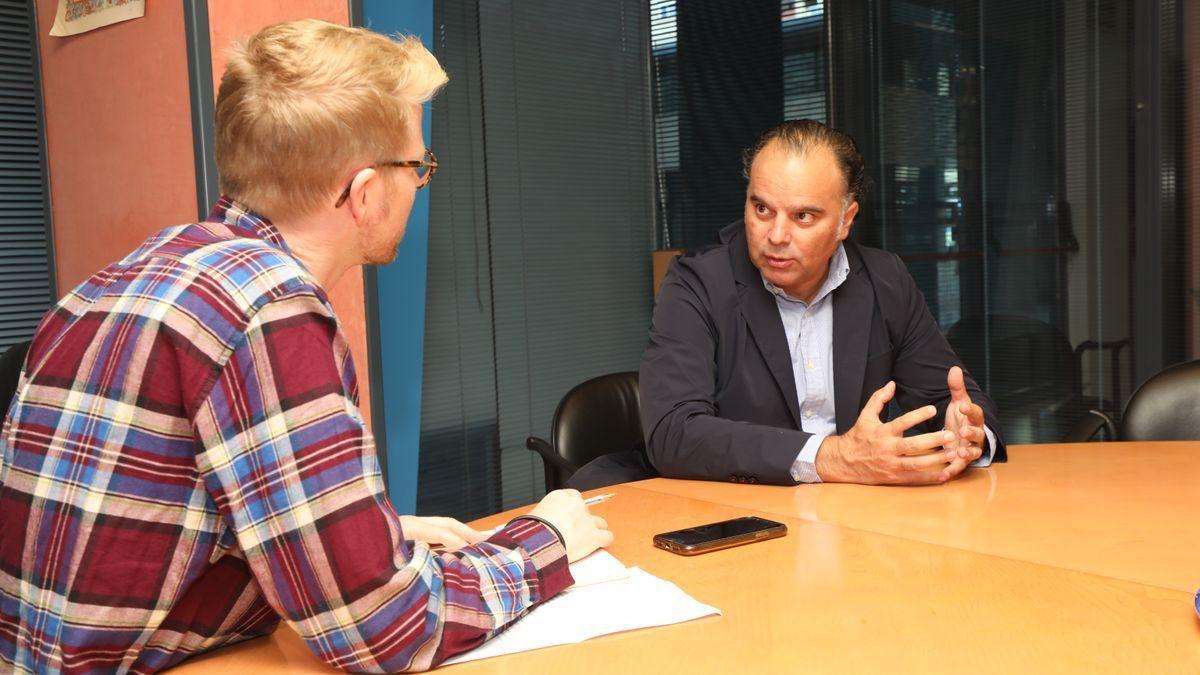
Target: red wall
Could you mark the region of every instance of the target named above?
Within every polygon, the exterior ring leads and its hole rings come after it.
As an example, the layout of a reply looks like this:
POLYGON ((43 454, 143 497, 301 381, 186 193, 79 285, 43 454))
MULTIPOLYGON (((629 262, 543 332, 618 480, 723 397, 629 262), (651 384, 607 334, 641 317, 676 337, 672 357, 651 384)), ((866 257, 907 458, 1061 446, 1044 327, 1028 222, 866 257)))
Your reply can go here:
MULTIPOLYGON (((57 280, 62 294, 99 269, 131 251, 149 235, 169 225, 195 221, 197 205, 183 2, 146 2, 145 17, 64 38, 49 36, 58 0, 37 0, 57 280)), ((235 37, 248 35, 269 24, 294 18, 310 17, 348 24, 348 7, 345 0, 294 0, 287 2, 208 1, 215 88, 223 71, 225 49, 235 37)), ((363 412, 369 421, 365 312, 361 270, 354 269, 329 293, 352 349, 359 376, 363 412)))
POLYGON ((147 2, 145 17, 69 37, 50 37, 58 0, 37 0, 40 48, 57 279, 60 293, 64 293, 99 269, 133 250, 150 234, 168 226, 196 219, 196 192, 182 2, 147 2))

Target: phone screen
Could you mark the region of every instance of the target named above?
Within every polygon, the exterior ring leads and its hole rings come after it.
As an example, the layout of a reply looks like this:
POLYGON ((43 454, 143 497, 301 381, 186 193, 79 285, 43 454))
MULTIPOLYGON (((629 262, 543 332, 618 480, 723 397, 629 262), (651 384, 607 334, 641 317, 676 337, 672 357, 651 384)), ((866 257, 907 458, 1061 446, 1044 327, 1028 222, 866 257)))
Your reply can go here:
POLYGON ((705 543, 776 528, 781 527, 781 523, 756 517, 744 517, 735 519, 693 527, 662 534, 658 537, 684 546, 694 546, 705 543))

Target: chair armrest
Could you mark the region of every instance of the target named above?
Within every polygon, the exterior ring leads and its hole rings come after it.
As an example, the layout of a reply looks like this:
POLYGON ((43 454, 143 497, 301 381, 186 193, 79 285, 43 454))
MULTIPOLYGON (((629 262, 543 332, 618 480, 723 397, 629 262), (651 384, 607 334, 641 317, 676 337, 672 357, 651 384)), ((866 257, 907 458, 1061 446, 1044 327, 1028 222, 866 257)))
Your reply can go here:
POLYGON ((530 450, 535 452, 541 456, 543 460, 547 464, 566 472, 570 474, 574 473, 578 468, 564 458, 556 454, 548 442, 543 439, 536 437, 528 437, 526 441, 526 447, 530 450))
POLYGON ((1081 354, 1085 351, 1116 350, 1118 352, 1131 344, 1130 339, 1125 338, 1117 340, 1103 341, 1086 340, 1075 346, 1074 350, 1077 354, 1081 354))
POLYGON ((1109 416, 1102 411, 1091 409, 1074 426, 1064 439, 1064 442, 1094 442, 1099 432, 1104 431, 1104 440, 1112 441, 1117 439, 1115 425, 1109 416))

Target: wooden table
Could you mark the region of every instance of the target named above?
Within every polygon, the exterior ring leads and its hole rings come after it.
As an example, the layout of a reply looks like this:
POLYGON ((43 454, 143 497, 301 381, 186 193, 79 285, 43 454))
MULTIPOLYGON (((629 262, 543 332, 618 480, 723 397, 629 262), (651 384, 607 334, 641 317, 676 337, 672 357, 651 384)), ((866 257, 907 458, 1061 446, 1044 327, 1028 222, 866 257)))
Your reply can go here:
POLYGON ((1200 586, 1200 442, 1039 445, 1014 446, 1009 449, 1010 462, 966 474, 962 478, 938 487, 882 487, 840 484, 802 486, 797 488, 658 479, 639 482, 636 487, 924 542, 1192 592, 1200 586))
MULTIPOLYGON (((722 609, 723 616, 599 638, 584 643, 451 666, 447 673, 774 672, 1012 672, 1017 671, 1200 672, 1200 625, 1191 604, 1200 576, 1200 443, 1012 446, 1009 464, 978 471, 943 487, 881 488, 844 485, 813 485, 788 488, 656 479, 612 488, 615 497, 593 509, 608 519, 617 537, 611 550, 618 558, 678 584, 697 599, 722 609), (760 515, 788 524, 788 537, 692 558, 679 557, 651 547, 653 533, 742 515, 760 515)), ((289 628, 272 636, 191 660, 174 672, 328 672, 289 628)), ((502 523, 517 511, 479 520, 480 528, 502 523)))

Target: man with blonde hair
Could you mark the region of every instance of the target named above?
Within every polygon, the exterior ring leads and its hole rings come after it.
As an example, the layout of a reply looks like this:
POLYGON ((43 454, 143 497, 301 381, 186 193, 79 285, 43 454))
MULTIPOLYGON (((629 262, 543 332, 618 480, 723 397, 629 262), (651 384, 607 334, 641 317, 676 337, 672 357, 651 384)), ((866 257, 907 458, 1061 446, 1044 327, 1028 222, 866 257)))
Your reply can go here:
POLYGON ((573 582, 566 564, 612 541, 603 519, 590 515, 577 492, 561 490, 489 537, 450 519, 397 516, 385 495, 371 436, 358 411, 354 365, 326 292, 353 265, 392 261, 415 195, 433 176, 438 162, 421 141, 421 108, 448 79, 432 55, 414 38, 396 41, 365 31, 307 19, 268 27, 234 49, 220 87, 216 113, 218 166, 224 195, 204 222, 168 228, 69 292, 45 317, 36 332, 0 442, 0 665, 18 672, 151 672, 174 665, 191 655, 273 631, 282 617, 327 664, 351 671, 418 670, 479 644, 573 582))

